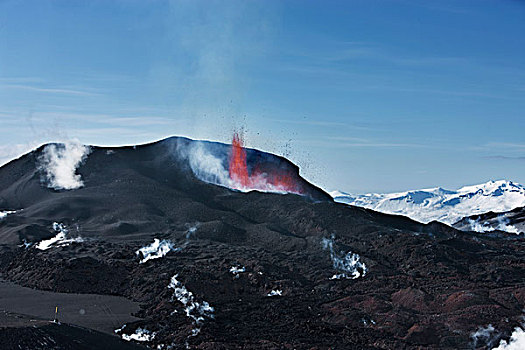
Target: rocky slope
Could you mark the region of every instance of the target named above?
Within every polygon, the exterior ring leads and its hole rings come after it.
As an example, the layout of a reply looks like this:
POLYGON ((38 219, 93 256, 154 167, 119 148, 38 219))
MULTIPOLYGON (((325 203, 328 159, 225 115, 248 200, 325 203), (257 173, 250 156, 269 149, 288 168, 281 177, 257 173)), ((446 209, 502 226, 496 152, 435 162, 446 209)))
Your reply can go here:
MULTIPOLYGON (((508 337, 521 320, 525 303, 525 246, 520 236, 498 232, 480 235, 462 232, 439 223, 421 224, 409 219, 336 203, 325 193, 300 178, 296 168, 285 160, 253 150, 248 152, 248 162, 253 166, 262 161, 267 172, 289 169, 303 195, 236 191, 215 184, 208 166, 205 179, 190 158, 177 148, 178 139, 169 139, 150 145, 120 148, 92 148, 88 155, 81 152, 68 162, 80 177, 48 176, 42 164, 43 147, 0 168, 0 211, 15 210, 0 221, 0 264, 3 277, 25 286, 52 291, 120 295, 142 304, 136 316, 142 319, 119 329, 116 335, 153 348, 248 349, 434 349, 481 348, 493 345, 502 337, 508 337), (490 324, 494 331, 487 337, 477 336, 475 331, 490 324)), ((229 146, 210 144, 206 151, 218 159, 227 160, 229 146)), ((13 333, 13 327, 0 329, 0 336, 13 333)), ((184 147, 192 147, 193 141, 183 139, 184 147)))

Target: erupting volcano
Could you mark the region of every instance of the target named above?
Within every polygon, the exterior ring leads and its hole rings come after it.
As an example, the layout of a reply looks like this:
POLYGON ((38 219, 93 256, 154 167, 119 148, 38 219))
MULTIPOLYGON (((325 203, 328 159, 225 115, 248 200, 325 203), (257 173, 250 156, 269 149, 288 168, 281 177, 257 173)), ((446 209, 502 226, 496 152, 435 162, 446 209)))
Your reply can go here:
MULTIPOLYGON (((0 348, 5 350, 80 349, 142 350, 147 349, 316 349, 447 349, 484 349, 521 331, 525 301, 525 270, 523 266, 523 235, 495 230, 484 233, 459 231, 442 223, 421 224, 406 218, 333 202, 330 196, 301 177, 297 166, 286 158, 243 146, 242 137, 234 134, 233 145, 174 137, 143 145, 116 147, 86 146, 85 155, 76 145, 46 144, 0 168, 0 348), (65 186, 71 178, 83 185, 76 188, 65 186), (264 192, 301 193, 293 196, 264 192), (59 315, 52 315, 59 304, 59 315)), ((520 211, 508 219, 521 220, 520 211)), ((493 212, 480 223, 495 218, 493 212)))
POLYGON ((232 139, 232 145, 229 163, 229 176, 233 183, 234 188, 241 190, 256 190, 276 192, 285 192, 299 194, 303 194, 301 187, 289 171, 263 163, 259 159, 249 170, 246 151, 243 145, 244 141, 242 137, 239 133, 235 132, 232 139))

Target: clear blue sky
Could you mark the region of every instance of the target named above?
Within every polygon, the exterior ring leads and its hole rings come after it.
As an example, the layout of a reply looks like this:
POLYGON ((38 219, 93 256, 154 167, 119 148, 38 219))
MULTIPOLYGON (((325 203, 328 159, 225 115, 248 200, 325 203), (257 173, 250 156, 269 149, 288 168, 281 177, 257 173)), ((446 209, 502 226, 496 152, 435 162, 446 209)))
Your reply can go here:
POLYGON ((383 1, 141 1, 0 1, 0 162, 43 142, 76 138, 86 144, 112 145, 142 143, 173 135, 228 142, 234 128, 246 128, 246 145, 285 155, 301 166, 302 175, 325 188, 356 192, 389 191, 438 186, 451 188, 502 178, 525 183, 525 2, 508 0, 435 1, 411 0, 383 1))

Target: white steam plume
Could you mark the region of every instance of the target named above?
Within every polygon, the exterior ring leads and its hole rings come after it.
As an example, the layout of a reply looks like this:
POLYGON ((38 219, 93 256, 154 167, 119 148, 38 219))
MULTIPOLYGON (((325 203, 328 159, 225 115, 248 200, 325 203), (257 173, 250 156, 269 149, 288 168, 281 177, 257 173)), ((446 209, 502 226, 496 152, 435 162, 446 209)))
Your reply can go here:
POLYGON ((178 301, 183 305, 186 316, 193 320, 193 328, 191 332, 191 336, 196 336, 200 331, 203 323, 206 318, 214 318, 214 308, 210 306, 208 302, 204 301, 200 302, 196 301, 196 298, 193 293, 186 288, 178 279, 178 274, 175 274, 171 279, 168 288, 173 289, 172 301, 176 299, 178 301))
POLYGON ((499 346, 495 348, 492 349, 495 350, 521 350, 525 349, 525 332, 522 328, 516 327, 509 340, 508 341, 502 340, 500 342, 499 346))
POLYGON ((511 335, 510 339, 507 341, 502 339, 497 347, 493 347, 495 342, 499 337, 501 333, 496 331, 496 329, 490 324, 486 327, 479 327, 475 332, 471 333, 471 347, 476 349, 481 347, 494 350, 520 350, 525 349, 525 333, 524 329, 520 327, 516 327, 511 335))
POLYGON ((341 272, 333 275, 330 279, 339 279, 343 278, 350 279, 354 279, 365 276, 367 271, 366 265, 360 261, 360 256, 356 253, 348 252, 343 256, 337 253, 334 247, 334 241, 335 237, 334 235, 329 239, 324 237, 321 242, 324 249, 329 249, 330 253, 330 257, 332 261, 334 269, 341 272))
POLYGON ((492 227, 487 224, 489 223, 481 223, 477 220, 475 220, 469 219, 469 223, 471 231, 477 232, 479 233, 483 233, 495 231, 495 228, 492 227))
POLYGON ((150 260, 161 258, 168 254, 171 250, 176 251, 180 248, 175 248, 173 244, 170 240, 164 240, 160 241, 159 239, 155 238, 153 243, 147 246, 141 248, 135 252, 138 256, 142 255, 142 258, 139 263, 141 264, 146 262, 150 260))
POLYGON ((244 1, 240 0, 229 1, 209 0, 205 1, 185 0, 167 1, 165 36, 168 45, 172 46, 171 52, 175 60, 159 60, 163 63, 154 65, 150 71, 152 81, 166 86, 166 90, 170 97, 174 94, 180 103, 176 106, 178 114, 190 121, 184 125, 188 130, 187 134, 200 139, 229 140, 234 129, 247 123, 246 97, 250 95, 250 88, 253 83, 250 74, 246 74, 247 67, 254 67, 265 60, 271 52, 281 19, 281 5, 277 2, 244 1))
POLYGON ((477 220, 469 219, 470 230, 481 233, 491 232, 497 230, 506 232, 511 233, 519 234, 521 232, 514 226, 509 224, 509 219, 503 216, 498 216, 497 218, 498 226, 491 226, 489 222, 481 223, 477 220))
MULTIPOLYGON (((137 328, 134 334, 128 335, 123 333, 121 336, 124 340, 128 341, 132 341, 149 342, 153 340, 155 338, 156 334, 155 332, 151 332, 144 328, 137 328)), ((121 331, 123 329, 120 329, 115 331, 117 334, 117 331, 121 331)))
POLYGON ((39 167, 44 173, 47 186, 56 190, 67 190, 78 189, 84 185, 80 175, 75 173, 77 168, 86 158, 90 151, 89 147, 76 142, 70 141, 62 144, 50 144, 45 147, 39 160, 40 162, 39 167))
POLYGON ((15 211, 0 211, 0 220, 1 220, 7 216, 7 215, 12 214, 17 212, 15 211))
MULTIPOLYGON (((69 231, 64 224, 55 222, 53 224, 53 229, 57 234, 53 237, 49 239, 40 241, 36 246, 37 249, 42 250, 47 250, 53 247, 58 247, 67 246, 73 243, 81 243, 84 241, 81 237, 77 237, 73 238, 69 237, 69 231)), ((26 247, 27 245, 25 242, 24 244, 26 247)))
POLYGON ((490 324, 486 327, 478 327, 478 328, 475 332, 471 333, 470 339, 471 337, 472 341, 472 347, 473 349, 478 348, 480 344, 484 345, 485 346, 489 346, 493 343, 495 335, 497 335, 498 334, 494 334, 495 330, 495 328, 490 324))
POLYGON ((511 233, 519 234, 520 233, 518 229, 514 226, 509 224, 509 219, 505 217, 501 216, 499 216, 497 220, 498 220, 498 224, 497 229, 503 231, 511 233))
POLYGON ((231 181, 228 170, 225 168, 221 159, 216 157, 210 153, 202 143, 192 143, 187 149, 187 155, 190 166, 193 172, 200 180, 211 183, 225 186, 232 187, 231 181))

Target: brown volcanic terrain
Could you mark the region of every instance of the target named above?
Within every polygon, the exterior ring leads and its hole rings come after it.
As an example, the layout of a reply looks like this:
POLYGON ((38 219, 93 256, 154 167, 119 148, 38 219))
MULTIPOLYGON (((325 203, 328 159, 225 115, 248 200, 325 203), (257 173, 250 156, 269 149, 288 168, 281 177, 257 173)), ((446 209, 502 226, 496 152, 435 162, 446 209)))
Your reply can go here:
MULTIPOLYGON (((295 174, 305 196, 253 192, 242 193, 201 181, 193 173, 190 160, 179 150, 196 142, 185 139, 171 138, 150 145, 120 148, 95 148, 78 170, 85 186, 77 190, 59 191, 47 188, 38 165, 41 148, 0 168, 0 210, 21 210, 0 221, 1 271, 4 278, 25 286, 58 292, 121 295, 142 305, 136 315, 140 320, 127 324, 120 334, 132 334, 139 327, 156 335, 142 344, 155 348, 248 349, 431 349, 484 348, 509 335, 522 318, 525 301, 525 253, 523 239, 517 235, 497 233, 490 235, 466 233, 438 223, 423 225, 403 217, 388 215, 332 202, 328 195, 300 178, 296 167, 285 159, 248 149, 248 162, 265 162, 265 169, 285 169, 295 174), (52 229, 53 221, 68 226, 70 235, 83 237, 83 241, 41 251, 34 244, 57 235, 52 229), (172 241, 173 249, 164 257, 140 263, 136 250, 152 243, 155 238, 172 241), (357 279, 331 279, 351 263, 341 263, 348 252, 356 253, 367 268, 358 267, 357 279), (497 330, 488 338, 472 339, 471 333, 490 324, 497 330)), ((0 325, 0 339, 15 339, 8 335, 33 336, 27 327, 0 325)), ((227 162, 229 149, 227 145, 204 143, 208 151, 227 162)))

